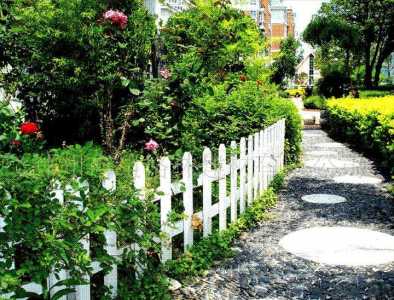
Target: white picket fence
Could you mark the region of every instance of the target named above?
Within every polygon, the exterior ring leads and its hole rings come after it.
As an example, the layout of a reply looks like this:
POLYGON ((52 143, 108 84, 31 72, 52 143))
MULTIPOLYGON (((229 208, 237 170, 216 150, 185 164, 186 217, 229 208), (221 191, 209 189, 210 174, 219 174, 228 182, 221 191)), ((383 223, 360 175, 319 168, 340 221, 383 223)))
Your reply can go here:
MULTIPOLYGON (((202 173, 197 176, 193 176, 193 162, 191 153, 185 153, 182 162, 182 180, 172 181, 171 162, 166 156, 160 160, 160 183, 154 201, 160 201, 161 221, 161 231, 166 238, 156 241, 161 243, 161 258, 162 262, 172 259, 172 240, 175 236, 183 234, 184 251, 193 245, 193 234, 197 224, 202 224, 203 237, 208 237, 212 232, 212 218, 218 215, 219 219, 219 230, 223 230, 231 223, 236 221, 239 215, 243 213, 246 208, 265 191, 275 175, 283 168, 284 160, 285 132, 285 120, 283 119, 269 127, 246 138, 241 138, 239 145, 235 141, 231 142, 229 152, 230 160, 227 159, 227 150, 224 144, 220 144, 218 152, 218 168, 213 168, 212 153, 208 147, 204 149, 202 157, 202 173), (168 220, 172 207, 172 198, 182 193, 185 218, 173 224, 168 220), (195 211, 193 205, 193 190, 202 187, 202 211, 195 211), (218 181, 218 202, 213 204, 212 184, 218 181), (228 208, 230 208, 230 220, 226 220, 228 208), (193 178, 197 178, 197 183, 193 182, 193 178), (226 184, 229 178, 230 184, 226 184)), ((133 168, 134 186, 139 192, 140 199, 145 199, 145 168, 141 162, 137 162, 133 168)), ((108 254, 114 257, 119 257, 123 249, 118 249, 116 232, 105 231, 106 244, 104 248, 108 254)), ((75 287, 76 292, 59 299, 63 300, 86 300, 91 299, 90 284, 75 287)), ((104 285, 110 288, 112 296, 116 298, 118 277, 117 265, 113 265, 111 272, 104 276, 104 285)), ((116 177, 114 172, 108 171, 103 182, 103 188, 112 191, 116 189, 116 177)), ((50 274, 48 278, 48 287, 54 286, 58 282, 67 278, 67 271, 64 270, 56 274, 50 274)), ((41 285, 34 283, 30 283, 23 286, 26 291, 42 295, 43 289, 41 285)), ((89 236, 87 236, 81 241, 88 254, 90 246, 89 236)), ((62 203, 64 199, 63 191, 59 189, 55 191, 56 199, 62 203)), ((99 262, 92 262, 93 275, 101 271, 99 262)), ((5 225, 4 219, 0 217, 0 233, 5 225)), ((52 295, 65 287, 56 287, 51 291, 52 295)), ((138 245, 130 245, 130 249, 139 250, 138 245)), ((84 279, 89 283, 91 279, 87 274, 84 279)), ((1 295, 10 297, 11 295, 1 295)))

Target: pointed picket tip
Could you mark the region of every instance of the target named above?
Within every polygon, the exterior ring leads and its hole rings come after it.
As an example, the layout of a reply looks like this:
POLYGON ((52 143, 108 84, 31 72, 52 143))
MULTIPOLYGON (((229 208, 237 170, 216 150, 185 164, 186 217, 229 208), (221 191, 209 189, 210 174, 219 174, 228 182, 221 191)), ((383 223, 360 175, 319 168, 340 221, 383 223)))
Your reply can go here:
POLYGON ((189 152, 185 152, 183 155, 183 161, 188 161, 192 160, 192 154, 189 152))

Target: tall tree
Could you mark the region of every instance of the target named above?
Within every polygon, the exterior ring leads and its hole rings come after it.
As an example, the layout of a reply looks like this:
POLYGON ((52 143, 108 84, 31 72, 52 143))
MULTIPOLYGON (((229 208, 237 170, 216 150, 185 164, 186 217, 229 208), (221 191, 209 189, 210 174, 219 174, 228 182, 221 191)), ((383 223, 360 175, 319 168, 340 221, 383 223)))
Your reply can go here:
POLYGON ((345 52, 347 57, 353 56, 362 55, 365 68, 364 85, 368 87, 379 84, 379 76, 382 65, 384 61, 394 50, 394 2, 391 0, 333 0, 323 4, 318 14, 308 26, 304 33, 304 39, 312 44, 324 47, 334 41, 336 45, 342 48, 345 52), (375 71, 375 78, 372 77, 375 71))
POLYGON ((280 46, 280 50, 279 54, 276 58, 272 65, 272 70, 271 81, 279 85, 283 85, 285 78, 294 78, 296 72, 296 68, 298 64, 301 60, 301 56, 298 50, 301 44, 297 40, 290 36, 289 38, 282 40, 280 46))

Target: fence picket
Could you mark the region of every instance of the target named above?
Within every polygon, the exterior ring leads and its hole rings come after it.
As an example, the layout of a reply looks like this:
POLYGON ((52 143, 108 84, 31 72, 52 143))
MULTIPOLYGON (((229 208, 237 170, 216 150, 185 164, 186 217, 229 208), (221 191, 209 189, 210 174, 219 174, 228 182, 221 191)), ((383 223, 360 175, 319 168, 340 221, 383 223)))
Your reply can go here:
MULTIPOLYGON (((146 200, 145 199, 145 168, 142 162, 136 162, 133 168, 133 178, 134 188, 137 190, 138 194, 138 198, 142 201, 146 200)), ((144 272, 143 271, 144 267, 145 267, 143 263, 137 261, 136 264, 136 272, 137 277, 144 272)), ((139 243, 135 243, 132 247, 135 252, 139 252, 141 249, 140 245, 137 244, 139 243)))
POLYGON ((231 185, 230 192, 231 214, 231 222, 235 222, 237 219, 237 208, 238 210, 237 203, 237 183, 238 179, 237 162, 237 145, 235 141, 231 141, 231 154, 230 171, 231 175, 230 176, 231 180, 230 187, 231 185))
POLYGON ((248 206, 251 205, 253 196, 253 136, 250 135, 248 138, 248 146, 247 153, 248 157, 247 172, 247 196, 248 194, 247 200, 248 206))
POLYGON ((212 159, 212 154, 210 148, 205 148, 203 152, 203 180, 202 178, 203 184, 203 236, 206 237, 210 235, 212 231, 212 219, 210 214, 212 203, 212 180, 210 176, 211 171, 212 159))
POLYGON ((243 213, 245 209, 245 200, 246 192, 245 188, 246 176, 246 164, 247 160, 246 155, 246 140, 245 138, 241 138, 240 143, 240 182, 239 193, 240 209, 240 213, 243 213))
POLYGON ((226 160, 226 149, 225 147, 222 143, 219 147, 219 229, 220 231, 226 229, 227 225, 227 210, 226 199, 227 195, 226 176, 226 167, 227 169, 226 160))
POLYGON ((263 193, 265 189, 264 180, 264 146, 265 148, 264 139, 264 133, 262 129, 259 133, 260 146, 259 153, 260 157, 259 170, 260 170, 259 174, 259 178, 260 194, 262 194, 263 193))
POLYGON ((184 247, 185 251, 192 246, 193 242, 193 229, 192 225, 193 211, 193 178, 192 157, 190 152, 184 153, 182 164, 183 164, 183 181, 185 186, 185 190, 183 193, 183 197, 184 211, 186 216, 184 220, 184 247))
POLYGON ((165 238, 161 242, 161 260, 164 262, 168 260, 172 259, 172 238, 170 229, 168 225, 168 215, 171 211, 171 164, 170 160, 166 157, 165 157, 160 160, 160 192, 163 194, 160 196, 161 224, 161 231, 165 234, 165 238))
POLYGON ((260 147, 259 139, 259 135, 260 134, 256 133, 254 135, 254 143, 253 162, 253 184, 254 188, 253 199, 254 200, 258 197, 259 189, 259 155, 260 155, 259 151, 260 147))

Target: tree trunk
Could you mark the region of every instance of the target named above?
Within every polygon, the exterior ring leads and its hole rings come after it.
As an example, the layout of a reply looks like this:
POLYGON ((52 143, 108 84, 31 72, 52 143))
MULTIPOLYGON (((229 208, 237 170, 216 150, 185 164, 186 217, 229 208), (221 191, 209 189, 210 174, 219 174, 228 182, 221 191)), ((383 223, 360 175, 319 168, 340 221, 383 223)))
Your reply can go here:
POLYGON ((365 67, 366 67, 365 71, 364 82, 364 87, 368 89, 372 87, 372 67, 369 62, 367 62, 365 67))
POLYGON ((384 59, 379 59, 377 62, 375 69, 375 73, 373 85, 375 86, 373 87, 377 87, 379 85, 380 77, 381 70, 383 65, 384 59))
POLYGON ((367 89, 372 87, 372 66, 370 61, 371 55, 371 43, 366 43, 365 47, 365 68, 364 85, 367 89))

